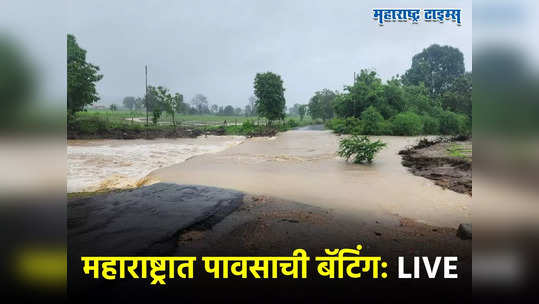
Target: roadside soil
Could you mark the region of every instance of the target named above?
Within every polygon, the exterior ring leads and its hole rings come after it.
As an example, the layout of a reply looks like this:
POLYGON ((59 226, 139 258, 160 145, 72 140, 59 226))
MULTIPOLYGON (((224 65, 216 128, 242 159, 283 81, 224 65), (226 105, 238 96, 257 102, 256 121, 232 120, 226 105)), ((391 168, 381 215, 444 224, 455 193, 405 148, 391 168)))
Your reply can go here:
MULTIPOLYGON (((91 133, 85 133, 73 128, 67 130, 67 139, 71 140, 76 139, 145 139, 168 138, 195 138, 201 135, 218 135, 216 136, 226 135, 226 130, 224 126, 219 127, 207 130, 194 127, 178 127, 174 128, 170 127, 166 127, 157 129, 150 129, 146 130, 142 129, 121 129, 123 128, 101 130, 91 133)), ((246 137, 275 136, 279 130, 275 128, 262 128, 255 131, 256 132, 252 132, 246 137)))
POLYGON ((440 138, 435 140, 422 139, 417 145, 401 151, 399 153, 402 157, 402 164, 410 170, 413 174, 433 180, 435 184, 440 186, 445 189, 449 189, 459 193, 464 193, 472 196, 472 140, 459 141, 452 139, 440 138))

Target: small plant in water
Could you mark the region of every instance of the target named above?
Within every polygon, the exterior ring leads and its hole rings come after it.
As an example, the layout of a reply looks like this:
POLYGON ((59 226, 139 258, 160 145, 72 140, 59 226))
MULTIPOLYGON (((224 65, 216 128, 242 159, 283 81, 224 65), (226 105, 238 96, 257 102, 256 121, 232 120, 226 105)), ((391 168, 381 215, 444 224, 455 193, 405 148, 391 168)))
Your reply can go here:
POLYGON ((345 157, 347 161, 354 156, 354 163, 361 163, 366 161, 370 163, 373 159, 376 153, 386 146, 386 143, 379 140, 372 142, 369 140, 367 136, 352 135, 351 137, 341 139, 339 146, 339 150, 337 154, 342 157, 345 157))

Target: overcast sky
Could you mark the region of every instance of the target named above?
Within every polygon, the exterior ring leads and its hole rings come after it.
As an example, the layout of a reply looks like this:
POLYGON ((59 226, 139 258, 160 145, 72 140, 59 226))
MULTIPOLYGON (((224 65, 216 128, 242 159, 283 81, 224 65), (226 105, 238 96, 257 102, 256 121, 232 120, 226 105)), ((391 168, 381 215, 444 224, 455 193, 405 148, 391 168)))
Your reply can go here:
POLYGON ((297 103, 306 103, 315 91, 325 88, 339 90, 353 81, 353 73, 365 68, 375 69, 385 81, 410 67, 412 56, 433 43, 458 47, 464 54, 466 70, 472 70, 472 14, 471 1, 436 1, 436 8, 459 8, 463 10, 461 27, 452 22, 438 23, 391 23, 381 27, 373 19, 372 8, 432 8, 433 1, 383 1, 361 1, 357 0, 335 1, 248 0, 224 1, 69 1, 68 14, 68 31, 76 36, 80 46, 88 51, 88 61, 100 66, 104 78, 98 83, 98 90, 104 104, 121 102, 124 96, 142 96, 144 92, 144 65, 148 64, 150 85, 162 85, 182 94, 187 102, 197 93, 205 94, 211 104, 244 106, 253 92, 253 81, 256 73, 270 71, 280 74, 284 81, 287 106, 297 103))

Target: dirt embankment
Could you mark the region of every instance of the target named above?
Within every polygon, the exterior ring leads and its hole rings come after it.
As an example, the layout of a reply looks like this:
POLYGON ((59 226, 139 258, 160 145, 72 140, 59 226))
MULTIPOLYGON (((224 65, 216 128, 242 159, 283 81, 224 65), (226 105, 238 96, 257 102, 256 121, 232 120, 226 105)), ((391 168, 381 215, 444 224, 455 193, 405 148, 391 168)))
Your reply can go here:
POLYGON ((399 152, 403 159, 402 164, 410 169, 413 174, 434 180, 437 185, 461 193, 472 195, 472 144, 471 140, 459 138, 439 138, 434 140, 423 139, 415 146, 399 152))
POLYGON ((218 136, 225 135, 243 135, 249 137, 269 137, 274 136, 280 131, 276 128, 271 127, 263 128, 255 128, 246 132, 235 132, 233 129, 230 133, 225 126, 210 128, 181 127, 177 127, 151 128, 146 130, 143 128, 138 129, 124 128, 113 128, 101 129, 91 132, 82 131, 76 127, 68 128, 67 133, 67 139, 73 140, 76 139, 145 139, 168 138, 195 138, 201 135, 214 135, 218 136))

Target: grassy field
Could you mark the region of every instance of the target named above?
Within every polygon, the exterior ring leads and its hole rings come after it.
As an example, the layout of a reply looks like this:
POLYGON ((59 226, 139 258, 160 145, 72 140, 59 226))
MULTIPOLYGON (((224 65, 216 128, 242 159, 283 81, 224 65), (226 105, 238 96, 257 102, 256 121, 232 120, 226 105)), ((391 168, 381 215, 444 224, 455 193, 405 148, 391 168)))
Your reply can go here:
POLYGON ((172 125, 170 116, 164 112, 157 124, 153 124, 150 117, 150 123, 146 127, 146 113, 141 111, 132 111, 89 110, 89 111, 76 113, 75 117, 68 122, 68 139, 118 138, 122 139, 141 138, 178 137, 195 137, 201 134, 257 136, 272 136, 278 132, 286 131, 296 127, 308 125, 314 123, 310 118, 306 118, 302 121, 297 117, 288 117, 283 121, 274 121, 272 125, 268 127, 266 119, 256 117, 205 115, 189 115, 175 114, 176 127, 172 125))
MULTIPOLYGON (((266 124, 266 119, 255 117, 237 116, 203 115, 186 115, 175 113, 175 120, 178 125, 201 126, 217 126, 226 124, 231 125, 241 124, 246 121, 250 120, 256 124, 266 124)), ((90 118, 103 119, 112 122, 129 122, 146 124, 146 112, 142 111, 137 111, 119 110, 115 111, 105 110, 87 110, 89 111, 77 113, 77 116, 82 119, 92 119, 90 118)), ((169 114, 163 112, 157 124, 166 125, 171 124, 171 118, 169 114)), ((312 122, 309 116, 305 118, 302 124, 311 124, 312 122)), ((299 122, 299 116, 288 117, 285 119, 293 119, 299 122)), ((152 116, 149 112, 149 121, 151 125, 152 116)))

